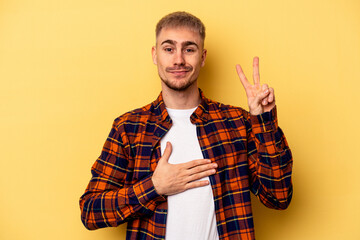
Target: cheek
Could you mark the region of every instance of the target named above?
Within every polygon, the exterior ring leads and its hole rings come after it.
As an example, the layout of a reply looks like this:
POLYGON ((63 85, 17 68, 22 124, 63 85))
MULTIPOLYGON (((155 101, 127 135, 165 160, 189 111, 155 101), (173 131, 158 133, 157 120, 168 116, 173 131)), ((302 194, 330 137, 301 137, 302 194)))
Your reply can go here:
POLYGON ((195 69, 196 67, 197 72, 203 65, 203 63, 202 59, 197 59, 195 60, 194 60, 192 65, 195 69))
POLYGON ((166 73, 167 75, 166 69, 165 71, 166 67, 167 66, 165 66, 160 62, 158 60, 157 65, 158 73, 164 76, 166 73))
POLYGON ((158 67, 160 71, 165 72, 167 71, 165 71, 166 67, 164 64, 160 63, 160 65, 158 62, 158 67))
POLYGON ((157 60, 157 65, 162 68, 165 68, 167 66, 168 60, 166 58, 162 57, 158 57, 157 60))

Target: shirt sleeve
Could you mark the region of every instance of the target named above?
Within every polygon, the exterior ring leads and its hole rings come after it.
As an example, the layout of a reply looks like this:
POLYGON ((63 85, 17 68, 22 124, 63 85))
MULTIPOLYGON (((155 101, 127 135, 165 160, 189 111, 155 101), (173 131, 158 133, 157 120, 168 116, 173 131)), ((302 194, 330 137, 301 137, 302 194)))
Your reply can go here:
POLYGON ((86 228, 90 230, 106 227, 113 227, 135 218, 141 217, 145 215, 151 215, 159 204, 167 200, 156 192, 150 176, 144 178, 129 186, 124 184, 128 172, 134 171, 128 168, 128 164, 129 160, 127 151, 129 146, 127 140, 126 135, 121 136, 121 132, 116 127, 115 122, 104 145, 101 155, 95 162, 92 167, 92 177, 87 187, 85 192, 80 199, 81 219, 86 228))
POLYGON ((292 182, 291 177, 293 161, 291 152, 285 137, 282 131, 278 126, 277 117, 277 111, 275 106, 272 111, 257 115, 247 115, 248 154, 249 169, 251 174, 251 190, 260 200, 265 206, 276 209, 286 209, 290 203, 292 196, 292 182))

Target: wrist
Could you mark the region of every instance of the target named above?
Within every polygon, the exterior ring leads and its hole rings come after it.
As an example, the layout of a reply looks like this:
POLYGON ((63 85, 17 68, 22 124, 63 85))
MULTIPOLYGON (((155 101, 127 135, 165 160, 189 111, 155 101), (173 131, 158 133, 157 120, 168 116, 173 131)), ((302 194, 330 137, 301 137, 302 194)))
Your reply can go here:
POLYGON ((152 182, 155 190, 158 195, 162 195, 164 194, 161 190, 161 189, 158 184, 158 182, 155 176, 155 179, 153 175, 151 178, 151 180, 152 182))
POLYGON ((261 108, 257 108, 253 109, 255 108, 251 109, 249 106, 249 113, 254 116, 260 115, 265 111, 260 107, 261 108))

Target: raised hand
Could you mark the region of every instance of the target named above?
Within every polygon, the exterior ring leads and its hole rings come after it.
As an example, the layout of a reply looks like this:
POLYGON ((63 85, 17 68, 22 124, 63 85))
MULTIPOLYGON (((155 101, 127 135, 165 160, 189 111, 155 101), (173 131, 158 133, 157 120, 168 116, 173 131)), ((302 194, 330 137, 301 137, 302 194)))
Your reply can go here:
POLYGON ((253 63, 253 79, 254 85, 251 84, 247 79, 240 65, 238 64, 236 65, 236 69, 241 82, 245 90, 247 97, 249 109, 250 114, 254 115, 258 115, 264 112, 268 112, 272 110, 275 105, 275 101, 274 90, 273 88, 269 88, 267 84, 260 85, 259 64, 259 58, 254 56, 253 63))
POLYGON ((156 192, 161 195, 173 195, 184 191, 193 188, 205 186, 209 184, 208 180, 196 181, 202 178, 212 175, 216 172, 215 168, 217 167, 217 163, 213 163, 208 159, 204 159, 194 160, 186 163, 178 164, 171 164, 167 162, 171 154, 172 150, 172 146, 170 142, 167 142, 165 150, 163 155, 160 159, 156 168, 153 174, 152 179, 156 192))

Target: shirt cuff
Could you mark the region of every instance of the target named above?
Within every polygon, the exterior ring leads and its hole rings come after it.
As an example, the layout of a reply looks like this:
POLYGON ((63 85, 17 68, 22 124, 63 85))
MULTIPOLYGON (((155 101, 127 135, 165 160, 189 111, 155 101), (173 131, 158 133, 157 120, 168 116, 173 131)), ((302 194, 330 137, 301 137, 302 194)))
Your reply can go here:
POLYGON ((138 183, 134 184, 133 188, 135 195, 136 195, 139 202, 142 206, 152 211, 154 211, 158 205, 167 200, 163 196, 158 194, 156 191, 151 178, 153 176, 151 175, 147 177, 138 182, 138 183))
POLYGON ((259 115, 250 115, 250 120, 252 128, 252 130, 255 134, 269 132, 274 131, 278 128, 277 115, 277 111, 276 106, 269 112, 265 112, 259 115))

